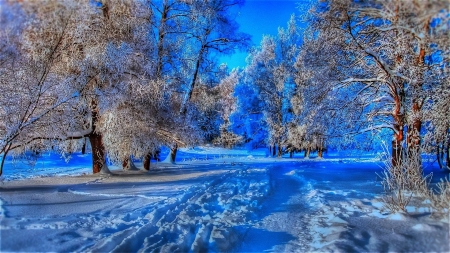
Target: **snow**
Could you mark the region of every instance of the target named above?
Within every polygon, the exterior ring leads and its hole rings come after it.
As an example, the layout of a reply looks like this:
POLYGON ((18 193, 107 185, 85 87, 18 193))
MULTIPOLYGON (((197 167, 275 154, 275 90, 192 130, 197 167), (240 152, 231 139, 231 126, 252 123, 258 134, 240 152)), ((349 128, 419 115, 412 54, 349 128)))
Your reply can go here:
MULTIPOLYGON (((33 173, 25 174, 18 180, 8 175, 0 187, 1 251, 46 251, 145 252, 154 250, 163 252, 188 251, 276 252, 343 251, 429 251, 448 252, 449 225, 448 213, 437 219, 429 214, 429 203, 420 201, 408 208, 408 213, 390 214, 385 208, 381 198, 383 190, 376 178, 376 173, 381 170, 376 158, 331 156, 324 159, 287 159, 267 158, 261 150, 251 153, 244 150, 233 150, 227 153, 221 149, 206 147, 181 151, 176 164, 152 163, 150 171, 136 170, 123 170, 116 166, 110 166, 110 174, 82 175, 83 169, 75 169, 64 175, 54 176, 62 168, 49 168, 49 175, 40 170, 37 177, 33 173)), ((143 164, 136 162, 135 167, 140 168, 143 164)))

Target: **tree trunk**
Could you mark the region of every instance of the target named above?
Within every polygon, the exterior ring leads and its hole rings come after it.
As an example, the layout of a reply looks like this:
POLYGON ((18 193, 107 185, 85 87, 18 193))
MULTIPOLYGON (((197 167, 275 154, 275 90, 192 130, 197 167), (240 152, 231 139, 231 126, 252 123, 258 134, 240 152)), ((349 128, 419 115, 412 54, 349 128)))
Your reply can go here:
POLYGON ((104 145, 102 139, 102 134, 97 132, 96 131, 96 126, 99 117, 97 105, 98 103, 96 99, 93 99, 91 102, 92 113, 91 116, 92 132, 89 136, 89 140, 91 144, 92 154, 93 165, 92 170, 93 168, 93 173, 99 173, 105 164, 106 162, 106 154, 104 145))
POLYGON ((128 164, 129 160, 129 158, 125 158, 122 163, 122 167, 124 171, 125 170, 128 164))
POLYGON ((83 138, 83 143, 82 147, 81 152, 83 155, 86 153, 86 140, 87 139, 83 138))
POLYGON ((10 146, 11 148, 11 143, 8 147, 8 148, 5 149, 2 160, 0 166, 0 176, 2 176, 3 169, 7 154, 8 154, 9 150, 10 146))
POLYGON ((168 2, 169 1, 165 0, 163 2, 163 8, 162 10, 160 24, 158 28, 158 38, 159 36, 158 44, 158 56, 156 73, 157 78, 161 78, 163 69, 163 65, 164 49, 164 42, 166 31, 167 15, 168 17, 169 7, 168 2))
POLYGON ((282 147, 280 143, 278 145, 278 153, 277 157, 280 158, 282 157, 282 147))
POLYGON ((185 114, 187 109, 187 104, 191 98, 193 91, 197 78, 199 71, 201 59, 201 55, 203 54, 203 46, 201 50, 200 51, 198 59, 197 57, 196 65, 193 77, 190 84, 188 88, 188 91, 183 100, 180 110, 180 114, 185 114))
POLYGON ((394 131, 392 143, 392 157, 391 162, 394 167, 401 163, 402 159, 402 144, 404 140, 404 135, 403 131, 404 123, 404 116, 402 112, 403 105, 404 91, 402 88, 399 92, 396 88, 393 95, 394 101, 394 109, 393 113, 394 123, 394 131))
POLYGON ((100 172, 102 168, 105 164, 106 160, 105 152, 105 148, 102 141, 102 135, 94 132, 94 133, 90 134, 89 139, 91 144, 92 150, 92 155, 93 165, 92 169, 94 174, 100 172))
MULTIPOLYGON (((420 151, 419 151, 421 139, 420 134, 422 123, 421 108, 422 110, 422 100, 421 95, 423 92, 423 82, 425 69, 425 65, 426 45, 425 43, 421 43, 417 60, 417 65, 422 68, 423 71, 419 71, 418 75, 419 79, 418 83, 412 87, 417 90, 413 94, 412 106, 413 120, 412 125, 408 127, 408 135, 407 139, 408 149, 409 154, 416 154, 420 160, 420 151)), ((424 24, 424 34, 428 35, 430 24, 431 19, 429 17, 424 24)))
POLYGON ((275 157, 276 153, 276 145, 273 145, 272 150, 272 157, 275 157))
POLYGON ((150 170, 151 157, 151 153, 150 152, 148 153, 144 156, 143 166, 146 171, 150 170))
POLYGON ((308 158, 310 157, 311 148, 309 147, 308 147, 305 152, 305 157, 308 158))
POLYGON ((160 162, 160 151, 158 148, 155 152, 154 150, 153 156, 154 160, 158 162, 160 162))
POLYGON ((449 169, 450 171, 450 144, 448 143, 447 142, 446 153, 446 165, 447 169, 449 169))
POLYGON ((171 147, 170 154, 170 161, 171 163, 175 163, 176 159, 176 156, 178 147, 177 143, 173 143, 175 144, 171 147))
POLYGON ((290 154, 290 158, 293 158, 293 153, 295 152, 291 151, 289 152, 290 154))
POLYGON ((414 116, 413 120, 412 125, 408 127, 408 134, 407 138, 408 150, 410 154, 419 154, 420 140, 421 142, 420 134, 422 123, 420 115, 421 107, 418 102, 416 98, 413 102, 412 112, 414 116))
POLYGON ((444 168, 442 166, 441 159, 441 155, 440 144, 435 145, 437 146, 436 156, 439 167, 440 169, 444 168))
POLYGON ((319 147, 318 150, 318 156, 319 158, 323 158, 323 148, 319 147))

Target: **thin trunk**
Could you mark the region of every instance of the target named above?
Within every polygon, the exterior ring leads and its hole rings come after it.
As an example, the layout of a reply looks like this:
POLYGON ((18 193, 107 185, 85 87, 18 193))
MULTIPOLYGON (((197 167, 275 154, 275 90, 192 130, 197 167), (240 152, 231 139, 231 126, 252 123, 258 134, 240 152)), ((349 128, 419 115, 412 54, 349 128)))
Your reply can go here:
POLYGON ((290 152, 290 158, 293 158, 293 153, 295 152, 291 151, 290 152))
POLYGON ((272 153, 272 147, 273 146, 269 145, 269 155, 268 156, 270 157, 272 153))
POLYGON ((392 166, 394 166, 394 167, 401 163, 402 159, 402 151, 403 133, 401 129, 400 129, 398 134, 396 133, 394 133, 394 137, 392 141, 392 166))
MULTIPOLYGON (((413 120, 412 125, 408 129, 408 139, 407 141, 408 145, 408 149, 410 153, 417 152, 419 155, 419 150, 421 139, 420 134, 422 123, 421 117, 422 101, 420 94, 422 94, 423 90, 424 71, 425 71, 424 67, 426 51, 426 43, 421 43, 418 57, 417 58, 417 65, 423 69, 423 71, 419 71, 419 79, 417 85, 412 87, 418 90, 414 94, 413 102, 412 106, 413 120)), ((431 19, 429 17, 424 25, 424 34, 427 35, 429 31, 429 28, 431 19)))
POLYGON ((143 165, 144 169, 148 171, 149 170, 150 170, 151 157, 151 153, 150 152, 146 154, 144 158, 143 165))
POLYGON ((86 152, 86 140, 87 139, 83 138, 83 144, 81 149, 81 153, 84 155, 86 152))
POLYGON ((3 169, 7 154, 8 154, 9 150, 10 146, 11 148, 11 143, 8 147, 8 148, 5 149, 3 156, 2 161, 0 165, 0 176, 2 176, 3 169))
POLYGON ((437 147, 437 152, 436 150, 437 157, 437 161, 440 169, 442 169, 441 157, 440 144, 438 144, 437 147))
POLYGON ((273 145, 272 152, 272 156, 273 158, 276 154, 276 145, 273 145))
POLYGON ((310 156, 311 149, 312 148, 308 147, 305 152, 305 157, 309 158, 310 156))
MULTIPOLYGON (((420 98, 414 98, 413 101, 412 110, 413 116, 413 120, 412 124, 408 127, 408 134, 407 138, 408 150, 410 153, 414 153, 414 152, 418 153, 420 145, 421 140, 420 133, 422 124, 421 115, 421 109, 420 98)), ((422 86, 421 84, 420 87, 422 86)))
POLYGON ((190 84, 188 88, 188 91, 185 96, 183 100, 183 102, 180 109, 180 114, 185 114, 187 110, 187 104, 190 100, 192 96, 193 91, 197 78, 199 71, 201 60, 201 56, 203 53, 204 48, 202 46, 202 49, 201 49, 198 57, 196 63, 193 77, 190 84))
POLYGON ((122 166, 125 171, 128 165, 129 159, 130 158, 125 158, 122 163, 122 166))
POLYGON ((153 157, 155 161, 159 162, 160 160, 160 156, 159 158, 160 154, 160 150, 159 149, 157 150, 153 153, 153 157))
POLYGON ((404 90, 402 89, 398 92, 397 87, 393 95, 394 101, 394 110, 392 115, 394 119, 394 132, 392 142, 392 158, 391 162, 394 167, 401 163, 402 157, 402 144, 404 140, 404 134, 403 130, 404 122, 404 116, 402 110, 403 101, 404 95, 404 90))
POLYGON ((129 158, 124 159, 122 165, 124 170, 135 170, 133 171, 139 170, 135 165, 133 161, 133 160, 132 156, 127 157, 129 158))
POLYGON ((175 144, 171 147, 170 154, 170 161, 171 163, 175 163, 176 159, 176 156, 178 147, 177 143, 173 143, 175 144))
POLYGON ((282 147, 280 141, 278 144, 278 153, 277 157, 280 158, 282 157, 282 147))
POLYGON ((323 158, 323 149, 324 148, 320 147, 318 149, 318 156, 319 158, 323 158))
MULTIPOLYGON (((403 102, 405 95, 404 88, 393 83, 392 84, 393 89, 392 95, 394 102, 393 118, 394 120, 394 132, 392 142, 392 155, 391 162, 394 167, 401 163, 402 159, 402 145, 404 138, 403 130, 405 122, 404 123, 403 106, 403 102)), ((399 1, 396 4, 395 10, 394 25, 397 25, 399 16, 399 1)), ((400 65, 402 61, 402 55, 398 54, 396 56, 396 66, 400 65)), ((395 34, 394 37, 397 37, 398 30, 394 30, 395 34)), ((401 46, 397 42, 397 46, 401 46)))
POLYGON ((448 143, 447 142, 446 153, 446 165, 447 169, 450 169, 450 144, 448 143))
POLYGON ((163 11, 162 9, 160 24, 158 28, 158 38, 159 36, 158 44, 158 55, 157 66, 157 70, 156 74, 159 79, 162 75, 163 62, 164 52, 164 45, 165 33, 167 18, 169 10, 169 8, 167 0, 164 0, 163 5, 163 11))
POLYGON ((396 90, 393 98, 395 104, 393 113, 394 123, 394 130, 392 142, 392 157, 391 162, 394 167, 401 163, 402 159, 402 146, 404 139, 404 116, 402 111, 404 94, 403 88, 398 94, 396 90))

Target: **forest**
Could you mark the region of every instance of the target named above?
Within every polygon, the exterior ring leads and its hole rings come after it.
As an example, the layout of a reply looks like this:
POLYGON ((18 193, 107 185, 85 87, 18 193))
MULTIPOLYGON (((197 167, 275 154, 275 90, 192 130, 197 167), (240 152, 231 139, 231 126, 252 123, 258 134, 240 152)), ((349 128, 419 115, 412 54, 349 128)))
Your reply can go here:
MULTIPOLYGON (((252 45, 250 35, 242 32, 235 19, 237 10, 246 4, 243 0, 130 0, 123 1, 101 0, 0 0, 0 152, 1 156, 0 175, 10 167, 4 165, 8 157, 22 159, 39 159, 40 155, 50 152, 66 158, 75 153, 92 155, 92 174, 111 173, 107 166, 117 166, 127 171, 137 160, 145 171, 151 171, 152 160, 159 161, 162 148, 168 150, 165 162, 175 165, 179 150, 205 146, 247 150, 266 149, 265 157, 274 158, 271 163, 300 154, 302 158, 327 159, 325 153, 381 153, 383 162, 377 176, 384 190, 383 204, 392 212, 407 212, 413 195, 426 199, 434 212, 448 213, 450 200, 450 184, 447 178, 450 170, 450 87, 449 8, 446 0, 325 0, 311 1, 307 10, 293 9, 291 16, 275 35, 264 35, 259 45, 252 45), (247 52, 246 66, 231 69, 220 59, 238 52, 247 52), (445 175, 436 183, 424 172, 431 160, 445 175)), ((228 251, 233 248, 215 246, 217 251, 228 251)))

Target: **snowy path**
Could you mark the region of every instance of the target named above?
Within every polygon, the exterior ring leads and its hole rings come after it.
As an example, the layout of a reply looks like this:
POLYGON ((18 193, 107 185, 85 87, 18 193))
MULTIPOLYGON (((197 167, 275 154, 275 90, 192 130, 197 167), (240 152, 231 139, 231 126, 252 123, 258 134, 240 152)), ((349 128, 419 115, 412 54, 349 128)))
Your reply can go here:
POLYGON ((303 217, 312 213, 304 193, 308 185, 306 181, 295 177, 280 166, 272 166, 269 172, 272 191, 264 202, 258 217, 260 219, 247 233, 239 250, 243 252, 260 252, 270 250, 275 252, 298 251, 308 251, 311 240, 309 225, 303 217))
POLYGON ((129 251, 133 252, 159 250, 166 252, 172 252, 176 250, 197 252, 206 250, 221 251, 230 251, 240 242, 246 229, 251 226, 255 214, 269 190, 269 182, 266 169, 240 169, 196 177, 182 181, 158 183, 108 183, 108 178, 98 178, 82 184, 2 189, 3 207, 7 212, 1 224, 1 249, 9 251, 93 251, 100 252, 111 251, 120 252, 129 251))
POLYGON ((226 252, 230 251, 243 252, 366 251, 449 251, 448 241, 449 235, 448 220, 431 220, 426 214, 407 217, 385 214, 379 201, 381 186, 375 182, 375 173, 380 168, 374 163, 347 164, 327 161, 302 161, 304 162, 248 163, 229 165, 217 164, 185 166, 172 166, 148 173, 137 171, 108 176, 91 175, 78 177, 38 178, 30 180, 4 182, 0 188, 1 198, 0 209, 1 217, 0 251, 119 252, 226 252))

